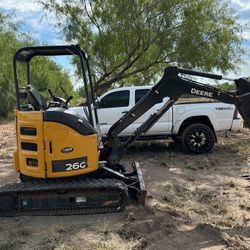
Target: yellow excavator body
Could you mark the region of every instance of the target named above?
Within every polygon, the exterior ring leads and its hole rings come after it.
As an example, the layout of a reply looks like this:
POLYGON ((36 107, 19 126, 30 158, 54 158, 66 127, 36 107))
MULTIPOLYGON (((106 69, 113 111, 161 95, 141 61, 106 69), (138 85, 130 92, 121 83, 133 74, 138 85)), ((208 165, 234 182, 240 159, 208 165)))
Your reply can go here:
POLYGON ((60 46, 36 46, 20 48, 15 54, 13 60, 13 68, 15 84, 17 110, 15 114, 17 147, 14 153, 14 163, 15 169, 21 179, 0 187, 0 216, 39 215, 50 215, 83 214, 116 212, 123 211, 130 197, 136 198, 140 204, 145 204, 146 190, 138 162, 132 162, 129 169, 120 164, 108 164, 108 155, 112 150, 105 150, 98 132, 99 128, 98 116, 95 101, 94 89, 87 54, 77 45, 64 45, 60 46), (52 99, 49 103, 37 90, 32 87, 32 75, 30 71, 30 61, 37 56, 74 56, 78 58, 80 64, 84 89, 86 96, 86 104, 82 107, 85 115, 79 114, 69 107, 69 102, 73 97, 68 95, 66 99, 54 95, 50 89, 47 89, 52 99), (26 65, 26 87, 21 86, 19 82, 18 69, 19 64, 26 65))
POLYGON ((20 111, 16 111, 16 123, 17 149, 14 155, 16 171, 26 176, 37 178, 53 178, 81 175, 98 170, 99 155, 97 134, 83 135, 74 129, 64 124, 60 123, 43 120, 43 111, 32 111, 26 112, 20 111))

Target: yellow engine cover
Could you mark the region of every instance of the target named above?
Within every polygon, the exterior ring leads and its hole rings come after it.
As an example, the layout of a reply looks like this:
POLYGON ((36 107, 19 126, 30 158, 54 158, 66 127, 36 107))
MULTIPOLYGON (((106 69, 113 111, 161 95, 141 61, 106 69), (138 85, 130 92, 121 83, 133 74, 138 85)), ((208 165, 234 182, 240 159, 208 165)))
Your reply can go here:
POLYGON ((39 111, 26 112, 18 111, 16 113, 17 152, 15 154, 15 170, 27 176, 38 178, 56 178, 80 175, 92 172, 98 169, 99 156, 98 147, 97 134, 83 135, 66 125, 54 122, 43 122, 43 113, 39 111))

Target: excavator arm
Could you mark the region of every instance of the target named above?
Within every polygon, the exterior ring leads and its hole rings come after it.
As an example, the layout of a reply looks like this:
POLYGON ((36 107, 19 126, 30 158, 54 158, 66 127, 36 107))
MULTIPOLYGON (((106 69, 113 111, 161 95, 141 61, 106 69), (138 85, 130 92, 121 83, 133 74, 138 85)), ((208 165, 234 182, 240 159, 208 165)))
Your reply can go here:
POLYGON ((219 80, 226 79, 219 75, 206 73, 175 67, 167 67, 162 78, 133 108, 116 122, 110 129, 108 133, 107 143, 104 146, 105 157, 111 166, 118 164, 126 147, 136 140, 139 137, 144 134, 168 111, 181 96, 186 94, 218 100, 225 103, 234 104, 244 120, 244 125, 250 129, 250 109, 249 105, 250 97, 250 83, 242 78, 234 80, 236 87, 236 91, 234 92, 223 91, 214 87, 190 80, 182 75, 197 76, 219 80), (164 97, 169 97, 169 99, 157 112, 153 114, 124 142, 120 141, 119 134, 131 124, 156 104, 160 102, 164 97))

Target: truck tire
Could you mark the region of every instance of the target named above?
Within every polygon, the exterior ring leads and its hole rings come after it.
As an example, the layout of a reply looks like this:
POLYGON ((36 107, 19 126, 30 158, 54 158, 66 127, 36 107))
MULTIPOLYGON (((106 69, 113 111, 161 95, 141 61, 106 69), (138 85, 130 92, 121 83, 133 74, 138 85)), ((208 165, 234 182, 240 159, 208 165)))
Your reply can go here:
POLYGON ((199 123, 195 123, 185 128, 182 134, 182 145, 185 151, 194 154, 202 154, 210 152, 214 145, 215 141, 215 137, 214 133, 210 127, 204 124, 199 123))

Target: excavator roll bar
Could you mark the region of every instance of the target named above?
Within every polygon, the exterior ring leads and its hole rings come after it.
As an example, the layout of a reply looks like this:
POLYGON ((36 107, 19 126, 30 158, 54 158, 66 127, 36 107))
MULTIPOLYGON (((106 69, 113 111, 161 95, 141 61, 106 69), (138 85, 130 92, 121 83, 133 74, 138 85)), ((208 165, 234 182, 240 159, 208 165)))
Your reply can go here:
POLYGON ((104 145, 106 154, 108 154, 108 161, 111 166, 119 163, 125 148, 133 142, 140 136, 148 131, 174 104, 182 95, 186 94, 218 100, 225 103, 234 104, 244 120, 244 125, 250 129, 250 110, 249 106, 250 100, 250 83, 242 78, 234 80, 236 87, 236 91, 234 92, 223 91, 214 87, 210 86, 186 78, 182 75, 187 75, 196 76, 219 80, 226 79, 229 79, 219 75, 207 73, 174 67, 167 67, 162 78, 133 108, 116 122, 109 130, 108 135, 107 143, 104 145), (127 141, 123 142, 119 140, 118 135, 131 124, 156 104, 166 97, 170 98, 157 112, 153 114, 129 137, 127 141))
POLYGON ((88 117, 90 123, 94 127, 94 120, 97 125, 98 123, 98 118, 96 109, 94 93, 93 84, 92 80, 90 67, 87 53, 81 49, 79 45, 58 45, 54 46, 40 46, 24 47, 18 50, 15 54, 13 60, 13 65, 15 85, 16 94, 17 110, 20 110, 20 102, 21 96, 18 76, 17 63, 21 63, 26 65, 26 74, 27 86, 31 85, 30 63, 33 58, 37 56, 77 56, 79 59, 81 70, 81 74, 85 91, 87 101, 88 117), (91 103, 94 103, 94 118, 92 112, 91 103))

